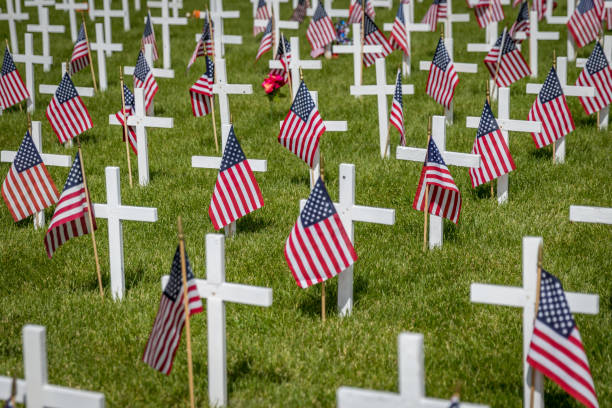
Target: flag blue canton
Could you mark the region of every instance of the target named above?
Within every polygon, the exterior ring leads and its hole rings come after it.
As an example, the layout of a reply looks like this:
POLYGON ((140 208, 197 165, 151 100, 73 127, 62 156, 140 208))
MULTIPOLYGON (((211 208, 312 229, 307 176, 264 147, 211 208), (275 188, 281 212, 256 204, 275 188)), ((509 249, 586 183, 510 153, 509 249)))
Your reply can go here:
POLYGON ((135 110, 135 101, 133 93, 132 93, 128 87, 124 83, 124 98, 126 110, 129 106, 130 107, 135 110))
POLYGON ((319 178, 309 196, 305 206, 300 215, 300 217, 303 227, 307 228, 324 220, 332 216, 337 212, 332 201, 321 178, 319 178))
POLYGON ((585 14, 586 13, 594 8, 594 4, 592 0, 581 0, 579 4, 577 5, 577 9, 581 14, 585 14))
POLYGON ((318 6, 313 16, 313 21, 317 22, 318 21, 328 16, 321 2, 319 2, 318 6))
POLYGON ((142 51, 140 51, 138 57, 136 66, 134 72, 134 76, 136 76, 140 81, 145 82, 147 74, 148 74, 150 70, 142 51))
POLYGON ((446 166, 444 161, 433 139, 430 139, 427 152, 426 163, 435 163, 441 165, 446 166))
POLYGON ((84 41, 86 40, 84 24, 83 22, 80 27, 76 42, 78 43, 79 42, 84 41))
POLYGON ((258 8, 265 7, 266 5, 266 1, 264 0, 259 0, 258 3, 258 8))
POLYGON ((433 64, 443 71, 447 71, 446 70, 448 66, 451 61, 448 53, 445 47, 444 42, 442 38, 440 38, 437 46, 435 54, 433 60, 433 64))
POLYGON ((528 3, 525 1, 523 1, 520 8, 517 18, 517 22, 525 21, 529 20, 529 16, 528 3))
POLYGON ((228 137, 224 151, 220 169, 220 172, 224 171, 233 166, 247 159, 237 139, 235 134, 233 125, 231 126, 228 137))
POLYGON ((211 81, 213 81, 214 75, 214 64, 213 60, 206 55, 206 70, 205 75, 210 78, 211 81))
POLYGON ((364 32, 364 36, 368 36, 374 32, 379 31, 378 28, 368 15, 367 16, 367 12, 364 16, 364 25, 365 29, 364 32))
POLYGON ((563 95, 563 91, 554 67, 552 67, 541 89, 538 97, 542 103, 548 102, 563 95))
POLYGON ((202 42, 206 41, 211 40, 210 27, 209 23, 205 20, 203 27, 201 39, 202 42))
POLYGON ((301 119, 306 122, 312 110, 315 109, 315 105, 309 92, 304 82, 302 81, 299 88, 295 98, 291 107, 291 111, 301 118, 301 119))
POLYGON ((488 101, 485 102, 480 120, 478 129, 477 133, 477 137, 481 137, 499 129, 499 127, 490 107, 488 101))
POLYGON ((495 44, 496 47, 501 47, 502 39, 504 41, 502 49, 501 48, 502 55, 506 54, 512 51, 516 48, 515 43, 510 36, 509 36, 507 32, 504 39, 504 34, 503 32, 497 40, 495 44))
POLYGON ((540 302, 538 308, 537 319, 561 336, 568 338, 575 326, 575 322, 572 315, 561 283, 558 278, 542 269, 541 273, 540 302))
POLYGON ((55 96, 60 104, 62 104, 69 100, 78 96, 78 94, 70 77, 68 73, 64 73, 62 80, 56 91, 55 96))
POLYGON ((433 4, 446 4, 447 0, 434 0, 433 4))
MULTIPOLYGON (((177 247, 171 268, 170 275, 168 282, 164 290, 163 294, 174 302, 177 298, 181 289, 182 285, 182 275, 180 251, 180 247, 178 245, 177 247)), ((186 280, 188 281, 194 277, 186 251, 185 252, 186 274, 186 280)))
POLYGON ((6 49, 5 47, 5 52, 3 62, 1 73, 3 76, 8 74, 16 70, 16 66, 15 65, 12 57, 7 47, 6 49))
POLYGON ((26 132, 25 136, 13 162, 16 170, 20 173, 42 163, 42 159, 35 146, 29 132, 26 132))
POLYGON ((394 93, 394 97, 393 97, 395 101, 398 101, 399 105, 403 108, 402 84, 401 79, 401 71, 398 70, 398 72, 396 78, 396 84, 394 93))
POLYGON ((83 179, 81 169, 79 153, 77 152, 67 179, 65 184, 63 190, 64 191, 82 183, 83 183, 83 179))
POLYGON ((269 20, 264 33, 264 36, 270 34, 272 31, 272 19, 269 20))
POLYGON ((608 68, 608 63, 602 48, 598 41, 596 42, 595 47, 592 53, 588 59, 586 65, 587 70, 590 75, 594 75, 600 71, 608 68))
POLYGON ((149 15, 147 15, 145 25, 144 34, 143 32, 143 37, 147 37, 151 35, 153 33, 151 21, 149 15))
POLYGON ((396 17, 401 23, 405 23, 404 13, 403 10, 403 6, 401 2, 400 3, 396 16, 396 17))
POLYGON ((277 56, 288 55, 291 53, 291 48, 290 43, 282 33, 281 35, 281 41, 279 41, 277 52, 277 56))

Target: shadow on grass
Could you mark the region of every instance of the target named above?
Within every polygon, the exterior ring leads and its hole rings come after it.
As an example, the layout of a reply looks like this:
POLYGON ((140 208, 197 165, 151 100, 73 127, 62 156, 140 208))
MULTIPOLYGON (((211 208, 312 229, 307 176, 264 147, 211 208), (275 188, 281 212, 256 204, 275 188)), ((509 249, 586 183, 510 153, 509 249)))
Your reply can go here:
POLYGON ((544 397, 545 405, 558 408, 572 408, 581 405, 576 403, 576 400, 571 396, 556 386, 551 390, 547 389, 544 397))
POLYGON ((490 182, 485 184, 481 185, 474 189, 475 188, 469 189, 469 193, 472 198, 485 199, 491 199, 491 191, 490 182))
POLYGON ((255 376, 261 380, 264 379, 268 383, 280 384, 290 381, 290 376, 283 370, 272 370, 268 368, 258 367, 258 363, 249 356, 245 356, 235 364, 228 368, 228 392, 231 393, 239 386, 239 380, 244 377, 255 376))
POLYGON ((125 288, 126 292, 138 286, 142 281, 144 277, 146 271, 141 267, 139 267, 134 270, 125 270, 125 288))
MULTIPOLYGON (((307 296, 301 302, 298 309, 305 315, 317 319, 321 319, 321 284, 317 284, 316 289, 312 288, 308 289, 307 296)), ((326 317, 338 316, 338 311, 337 307, 338 299, 338 291, 337 276, 331 280, 326 281, 325 291, 326 297, 326 317)), ((368 292, 368 281, 357 274, 353 274, 353 304, 365 294, 368 292)))
POLYGON ((273 224, 269 219, 252 214, 248 216, 240 218, 237 222, 237 230, 240 234, 251 233, 256 233, 269 227, 273 224))
POLYGON ((298 175, 293 175, 291 178, 291 183, 299 185, 309 185, 310 181, 309 177, 309 173, 305 172, 302 172, 298 175))
POLYGON ((457 225, 449 221, 444 221, 443 224, 443 241, 449 241, 453 242, 457 240, 458 232, 457 225))
POLYGON ((543 160, 548 161, 552 160, 552 147, 550 146, 546 146, 546 147, 538 149, 531 149, 528 154, 531 157, 538 160, 543 160))

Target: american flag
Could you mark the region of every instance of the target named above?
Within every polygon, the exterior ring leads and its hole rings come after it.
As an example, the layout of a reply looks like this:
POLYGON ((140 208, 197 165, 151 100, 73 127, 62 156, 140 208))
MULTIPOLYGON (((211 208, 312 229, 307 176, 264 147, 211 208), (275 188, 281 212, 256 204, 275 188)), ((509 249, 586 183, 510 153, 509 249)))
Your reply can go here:
POLYGON ((206 64, 207 68, 205 73, 195 82, 189 90, 191 98, 192 110, 193 115, 197 117, 206 115, 210 113, 212 108, 213 98, 214 70, 214 62, 206 55, 206 64))
POLYGON ((396 78, 396 82, 392 105, 390 117, 390 123, 397 129, 400 134, 400 143, 402 147, 406 145, 404 125, 403 108, 402 84, 401 77, 401 69, 398 69, 396 78))
POLYGON ((430 26, 430 31, 434 32, 437 28, 437 24, 439 19, 443 19, 447 17, 447 0, 434 0, 432 4, 429 8, 427 12, 422 21, 422 23, 429 24, 430 26))
POLYGON ((59 194, 28 131, 25 136, 15 157, 7 176, 2 185, 2 196, 15 222, 19 221, 32 214, 41 211, 57 202, 59 194))
POLYGON ((580 49, 592 41, 596 40, 602 28, 601 22, 603 9, 603 0, 580 0, 574 12, 567 23, 567 27, 575 42, 580 49))
POLYGON ((266 29, 263 36, 262 36, 260 44, 257 53, 256 58, 256 62, 263 54, 272 49, 273 43, 272 20, 271 18, 267 23, 266 29))
MULTIPOLYGON (((133 94, 128 87, 124 83, 123 87, 125 107, 125 116, 126 120, 135 113, 135 99, 133 94)), ((128 140, 131 147, 135 154, 137 154, 137 137, 136 132, 134 126, 128 126, 128 140)), ((123 117, 123 113, 121 109, 114 115, 122 126, 126 126, 123 117)))
POLYGON ((320 138, 326 129, 313 100, 304 82, 302 81, 296 95, 291 107, 282 124, 278 138, 279 143, 280 143, 312 167, 315 154, 318 148, 320 138))
POLYGON ((307 13, 307 10, 310 6, 308 0, 299 0, 297 5, 292 14, 290 18, 290 20, 299 22, 299 23, 303 22, 304 19, 307 13))
POLYGON ((483 28, 493 22, 497 22, 503 20, 505 16, 503 10, 500 0, 480 0, 474 8, 476 18, 478 23, 481 28, 483 28))
POLYGON ((534 324, 534 329, 527 356, 527 363, 557 384, 577 400, 589 408, 599 407, 593 381, 584 347, 575 321, 571 313, 567 299, 559 278, 541 269, 540 300, 534 324))
POLYGON ((469 172, 473 188, 497 178, 502 175, 508 173, 516 168, 507 144, 493 114, 488 101, 485 101, 485 103, 480 120, 475 141, 471 153, 476 154, 481 156, 481 166, 478 168, 470 168, 469 172))
POLYGON ((233 125, 230 130, 223 154, 221 165, 211 200, 208 212, 215 229, 218 230, 238 219, 262 207, 264 203, 260 189, 244 153, 236 137, 233 125))
POLYGON ((405 25, 405 18, 403 10, 403 5, 404 4, 400 3, 389 38, 389 42, 392 47, 396 49, 401 49, 407 57, 410 54, 407 39, 405 25))
POLYGON ((530 70, 520 51, 516 46, 515 41, 504 32, 498 39, 483 61, 490 72, 492 78, 495 78, 495 72, 499 63, 498 75, 495 83, 500 87, 507 87, 516 81, 530 74, 530 70), (500 58, 500 47, 502 50, 500 58))
MULTIPOLYGON (((269 11, 265 0, 258 0, 258 5, 256 11, 255 20, 267 20, 272 17, 269 11)), ((253 30, 253 35, 255 36, 265 30, 263 27, 259 27, 254 25, 253 30)))
POLYGON ((375 18, 375 11, 371 0, 356 0, 349 6, 349 16, 347 22, 349 24, 357 23, 361 23, 363 16, 363 10, 362 1, 365 1, 365 5, 366 15, 373 19, 375 18))
POLYGON ((86 37, 85 32, 85 28, 84 23, 82 23, 78 34, 77 39, 74 45, 73 51, 70 62, 70 74, 73 75, 89 65, 89 46, 86 37))
MULTIPOLYGON (((71 238, 77 237, 91 232, 91 225, 89 219, 89 209, 88 196, 89 194, 84 185, 83 176, 81 169, 81 164, 80 153, 77 152, 67 179, 51 220, 50 224, 45 236, 45 244, 47 255, 50 259, 56 250, 63 244, 71 238)), ((93 230, 97 229, 95 218, 92 211, 93 230)))
POLYGON ((573 119, 556 72, 554 67, 552 67, 528 115, 528 120, 541 122, 543 129, 541 133, 531 133, 537 148, 541 148, 568 134, 575 128, 573 119))
POLYGON ((311 56, 315 58, 323 54, 325 46, 336 39, 337 34, 331 19, 327 14, 321 2, 319 2, 318 6, 313 16, 307 29, 306 35, 312 49, 311 56))
POLYGON ((5 50, 3 62, 0 74, 0 95, 3 109, 6 109, 30 97, 29 93, 26 88, 17 69, 7 46, 5 50))
POLYGON ((379 45, 383 48, 381 53, 363 53, 363 62, 366 67, 368 67, 375 63, 376 59, 380 58, 384 58, 394 50, 386 38, 371 19, 366 14, 364 21, 364 45, 379 45))
POLYGON ((187 68, 187 72, 195 62, 197 58, 203 56, 208 55, 212 56, 214 53, 214 46, 212 37, 211 33, 211 29, 210 25, 206 19, 205 20, 201 37, 197 42, 196 46, 188 63, 187 68))
POLYGON ((153 61, 157 61, 159 57, 158 56, 158 52, 157 47, 154 30, 152 25, 150 11, 148 11, 147 16, 145 23, 145 27, 141 41, 141 50, 144 50, 145 44, 152 44, 153 54, 153 61))
POLYGON ((602 109, 612 103, 612 71, 600 43, 596 42, 593 52, 588 59, 585 67, 577 79, 576 85, 581 86, 591 86, 595 88, 595 97, 579 97, 581 103, 585 111, 589 115, 602 109))
POLYGON ((58 138, 61 144, 68 141, 80 134, 93 127, 92 120, 82 100, 78 94, 68 73, 65 73, 57 89, 46 110, 46 116, 58 138))
POLYGON ((515 41, 516 43, 520 43, 523 41, 516 38, 516 34, 524 32, 528 38, 530 35, 530 27, 529 16, 528 3, 527 1, 523 1, 519 10, 516 21, 515 21, 510 29, 509 34, 515 41))
POLYGON ((425 198, 426 186, 429 185, 428 213, 446 218, 457 224, 461 210, 461 195, 433 139, 430 139, 424 165, 421 174, 415 197, 413 203, 413 208, 420 211, 425 211, 425 198))
POLYGON ((280 39, 277 49, 275 58, 281 62, 283 68, 276 69, 272 69, 270 72, 271 75, 279 75, 288 80, 289 65, 291 61, 291 48, 290 43, 281 32, 280 39))
MULTIPOLYGON (((180 340, 185 322, 185 311, 180 251, 180 247, 177 247, 172 264, 169 279, 161 296, 160 303, 153 327, 143 354, 142 360, 151 367, 168 376, 171 372, 174 359, 180 340)), ((186 276, 189 316, 202 312, 203 306, 197 287, 196 281, 186 252, 185 251, 186 276)))
POLYGON ((145 110, 148 110, 151 103, 155 95, 158 91, 158 86, 152 72, 141 50, 139 53, 136 66, 134 70, 134 88, 144 88, 145 110))
POLYGON ((286 242, 284 251, 286 261, 299 287, 305 288, 332 278, 353 264, 357 259, 357 255, 351 242, 343 226, 340 218, 321 178, 319 178, 309 196, 305 206, 301 212, 286 242))
MULTIPOLYGON (((532 4, 532 10, 537 11, 537 15, 538 21, 541 21, 544 17, 546 13, 548 7, 547 2, 547 0, 534 0, 532 4)), ((556 1, 554 1, 553 4, 553 9, 555 9, 557 5, 556 1)), ((515 0, 515 4, 516 3, 521 0, 515 0)))
POLYGON ((450 58, 445 46, 442 38, 440 37, 430 69, 427 82, 426 93, 431 96, 434 100, 448 109, 454 96, 455 89, 459 82, 458 76, 456 72, 454 64, 450 58))

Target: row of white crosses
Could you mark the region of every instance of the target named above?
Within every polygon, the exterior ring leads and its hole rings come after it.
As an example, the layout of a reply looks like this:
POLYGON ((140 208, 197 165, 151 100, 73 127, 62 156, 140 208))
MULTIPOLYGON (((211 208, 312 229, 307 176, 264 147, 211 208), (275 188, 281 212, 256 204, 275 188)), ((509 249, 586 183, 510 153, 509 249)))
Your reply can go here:
MULTIPOLYGON (((183 8, 183 1, 181 0, 169 0, 167 4, 170 9, 172 9, 172 17, 179 17, 181 9, 183 8)), ((147 1, 147 7, 152 8, 159 8, 163 7, 163 6, 160 1, 147 1)))
MULTIPOLYGON (((46 407, 69 408, 105 408, 105 394, 52 385, 48 383, 46 339, 46 327, 35 325, 26 325, 23 329, 23 351, 24 379, 16 380, 16 390, 15 401, 21 404, 27 403, 27 408, 42 408, 46 407)), ((0 400, 8 400, 12 397, 11 393, 13 380, 12 378, 0 376, 0 400)))
MULTIPOLYGON (((609 116, 610 106, 608 105, 600 110, 598 115, 599 121, 598 126, 600 130, 608 129, 609 120, 609 116)), ((603 47, 604 53, 608 61, 608 64, 612 64, 612 37, 611 35, 604 36, 603 47)), ((584 68, 588 59, 586 58, 576 58, 576 66, 579 68, 584 68)))
POLYGON ((6 0, 6 12, 2 14, 2 10, 0 8, 0 21, 7 21, 9 28, 9 33, 11 44, 11 50, 15 53, 19 53, 18 38, 16 28, 16 23, 21 21, 25 21, 29 20, 29 13, 21 13, 20 0, 17 0, 18 10, 16 10, 12 0, 6 0))
MULTIPOLYGON (((300 27, 297 21, 280 20, 280 0, 271 0, 267 2, 267 6, 272 16, 273 20, 273 39, 274 41, 272 50, 277 50, 280 38, 280 29, 287 30, 285 29, 296 30, 300 27)), ((254 22, 254 26, 259 27, 267 27, 268 21, 264 20, 256 19, 254 22)))
POLYGON ((102 23, 95 23, 96 41, 89 44, 92 52, 97 52, 98 70, 98 80, 101 91, 105 91, 108 87, 108 83, 106 67, 106 55, 110 52, 119 52, 123 51, 123 47, 122 43, 107 43, 104 33, 104 27, 102 23))
MULTIPOLYGON (((547 24, 557 24, 565 26, 574 12, 575 10, 575 0, 567 0, 566 5, 566 16, 552 16, 553 6, 553 0, 546 0, 546 8, 545 15, 547 24)), ((573 37, 568 30, 567 35, 567 55, 568 61, 574 61, 576 57, 576 45, 574 41, 573 37)))
POLYGON ((353 40, 351 45, 332 45, 332 52, 339 54, 353 54, 354 72, 354 86, 362 86, 363 54, 374 53, 382 53, 382 45, 373 45, 361 44, 361 23, 354 23, 352 26, 353 40))
MULTIPOLYGON (((227 347, 225 302, 230 302, 255 306, 268 307, 272 305, 272 289, 262 287, 250 286, 226 282, 225 265, 225 236, 218 234, 206 234, 206 279, 195 279, 200 297, 206 299, 208 343, 208 369, 209 405, 219 407, 228 405, 227 388, 227 347)), ((163 291, 169 279, 169 275, 164 275, 161 281, 161 286, 163 291)))
MULTIPOLYGON (((533 332, 537 292, 538 266, 539 252, 543 242, 542 237, 523 237, 522 266, 523 287, 518 287, 473 283, 470 289, 470 302, 506 306, 523 308, 523 354, 522 358, 523 364, 524 406, 532 408, 544 408, 544 383, 542 374, 536 370, 534 378, 534 403, 530 405, 532 369, 526 360, 533 332)), ((568 292, 565 293, 572 314, 599 314, 599 297, 595 295, 568 292)))
MULTIPOLYGON (((566 97, 595 97, 595 87, 589 87, 568 85, 567 78, 567 57, 557 57, 556 62, 556 70, 563 92, 566 97)), ((566 150, 565 136, 555 140, 555 152, 554 163, 558 163, 561 164, 565 162, 565 154, 566 150)), ((530 83, 526 85, 526 94, 538 94, 544 84, 536 84, 530 83)))
POLYGON ((111 18, 122 18, 124 31, 128 31, 131 29, 129 7, 128 0, 121 0, 122 4, 122 9, 111 9, 111 0, 103 0, 103 9, 100 10, 95 8, 95 0, 89 0, 89 16, 92 21, 99 17, 103 18, 104 22, 107 43, 112 43, 112 23, 111 18))
MULTIPOLYGON (((225 44, 233 44, 238 45, 242 44, 242 35, 226 35, 224 29, 224 19, 236 19, 240 18, 240 11, 237 10, 233 11, 227 11, 223 10, 222 0, 210 0, 210 14, 214 29, 214 36, 215 56, 221 58, 225 57, 225 44)), ((196 34, 196 42, 201 38, 201 32, 196 34)), ((200 18, 206 18, 206 13, 200 13, 200 18)))
MULTIPOLYGON (((394 408, 399 407, 422 408, 448 408, 451 401, 447 400, 426 397, 425 388, 424 342, 423 334, 417 333, 403 332, 398 337, 398 350, 399 394, 386 391, 376 391, 342 386, 336 391, 337 408, 394 408)), ((459 406, 469 408, 485 408, 489 406, 469 403, 462 401, 459 406)))
POLYGON ((78 3, 73 0, 62 0, 64 2, 55 4, 55 10, 63 10, 69 12, 69 21, 71 37, 71 41, 74 43, 76 42, 78 35, 78 28, 76 12, 79 11, 83 11, 87 10, 88 6, 87 2, 78 3))
MULTIPOLYGON (((50 56, 50 40, 49 35, 52 33, 65 33, 65 25, 51 25, 49 19, 49 10, 45 7, 40 7, 38 10, 38 16, 39 24, 27 24, 26 28, 28 32, 33 32, 41 33, 42 37, 42 55, 46 57, 50 56)), ((44 72, 48 72, 51 67, 51 63, 43 64, 43 68, 44 72)))
MULTIPOLYGON (((161 0, 157 1, 148 1, 147 4, 151 7, 159 7, 161 12, 161 17, 151 16, 151 23, 154 25, 162 25, 162 44, 163 64, 163 68, 167 70, 171 70, 171 59, 170 26, 173 25, 187 25, 187 18, 183 17, 170 17, 168 0, 161 0)), ((150 64, 150 68, 154 65, 150 64)))
MULTIPOLYGON (((479 168, 481 164, 481 159, 480 155, 461 153, 446 151, 446 128, 444 116, 433 116, 432 121, 432 138, 436 145, 446 165, 473 168, 479 168)), ((443 242, 443 217, 430 215, 429 228, 429 248, 433 249, 437 247, 441 247, 443 242)), ((413 161, 423 164, 427 153, 427 146, 424 148, 419 148, 398 146, 396 150, 396 159, 403 160, 413 161)))
POLYGON ((34 54, 33 45, 33 34, 29 33, 25 33, 24 38, 24 45, 25 47, 24 54, 13 54, 13 58, 15 62, 25 63, 26 87, 30 96, 30 103, 27 107, 28 112, 33 112, 35 107, 35 74, 34 65, 37 64, 41 65, 52 64, 53 60, 53 56, 36 55, 34 54))

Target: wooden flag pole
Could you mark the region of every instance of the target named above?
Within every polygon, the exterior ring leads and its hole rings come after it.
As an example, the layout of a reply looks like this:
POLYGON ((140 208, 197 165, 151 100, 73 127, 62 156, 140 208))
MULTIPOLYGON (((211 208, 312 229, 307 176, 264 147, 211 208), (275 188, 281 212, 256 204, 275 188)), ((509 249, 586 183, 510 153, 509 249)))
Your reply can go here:
POLYGON ((86 196, 86 200, 87 204, 90 233, 92 240, 93 245, 96 268, 97 275, 99 286, 100 295, 103 299, 104 293, 102 284, 100 266, 95 236, 95 232, 93 218, 93 214, 89 192, 87 185, 86 177, 80 141, 78 134, 77 139, 78 152, 80 163, 81 170, 86 196))
MULTIPOLYGON (((10 50, 9 43, 7 38, 5 38, 5 42, 6 46, 9 51, 10 54, 11 51, 10 50)), ((20 102, 18 105, 19 107, 21 113, 23 109, 22 108, 21 103, 20 102)))
MULTIPOLYGON (((293 101, 292 82, 292 76, 291 72, 289 68, 286 69, 287 74, 289 87, 291 98, 293 101)), ((282 43, 283 49, 283 56, 280 58, 285 58, 285 59, 288 63, 286 55, 285 36, 281 33, 279 41, 283 42, 282 43)))
POLYGON ((31 125, 31 120, 30 113, 28 112, 26 112, 27 120, 27 124, 28 132, 30 133, 30 137, 32 132, 31 125))
MULTIPOLYGON (((500 46, 497 62, 494 76, 493 81, 493 86, 496 87, 497 85, 497 80, 499 72, 499 68, 501 63, 501 59, 506 39, 507 35, 507 27, 504 27, 504 28, 502 36, 502 40, 500 46)), ((491 91, 495 92, 495 88, 491 91)))
MULTIPOLYGON (((429 185, 430 184, 426 183, 425 192, 425 196, 424 219, 424 226, 423 235, 424 239, 423 248, 423 252, 425 252, 427 247, 427 236, 428 214, 428 208, 429 202, 428 204, 429 194, 429 185)), ((428 122, 427 139, 426 154, 425 163, 427 163, 428 157, 429 144, 431 139, 431 134, 432 120, 430 116, 428 122)))
POLYGON ((132 173, 131 166, 131 162, 129 150, 129 141, 128 130, 127 119, 125 111, 125 97, 124 88, 123 69, 120 65, 120 81, 121 89, 122 111, 122 115, 124 123, 123 126, 123 134, 125 142, 127 162, 129 175, 129 182, 131 189, 133 186, 132 173))
MULTIPOLYGON (((322 322, 326 322, 326 300, 325 281, 322 282, 321 291, 321 304, 322 322)), ((320 162, 320 176, 322 181, 324 181, 324 165, 323 156, 321 152, 319 152, 320 162)))
POLYGON ((278 46, 274 46, 276 38, 275 37, 275 33, 274 16, 273 11, 270 15, 271 26, 272 32, 271 31, 272 39, 272 48, 273 55, 272 53, 273 58, 271 59, 275 60, 277 58, 276 57, 278 46))
POLYGON ((17 379, 15 373, 12 378, 11 389, 11 395, 10 397, 11 407, 15 407, 16 405, 17 385, 17 379))
MULTIPOLYGON (((486 100, 489 104, 490 106, 490 95, 489 82, 487 79, 486 84, 486 100)), ((494 187, 495 179, 492 179, 490 183, 491 198, 494 198, 494 187)))
MULTIPOLYGON (((552 146, 552 157, 553 163, 555 162, 556 150, 556 145, 555 141, 553 141, 552 146)), ((556 68, 557 70, 556 61, 556 49, 553 49, 553 61, 552 63, 555 70, 555 75, 556 73, 556 68)))
POLYGON ((89 43, 87 31, 84 14, 85 13, 81 12, 82 20, 87 46, 88 56, 91 72, 94 88, 94 92, 97 93, 97 86, 94 67, 93 68, 93 63, 89 43))
MULTIPOLYGON (((540 244, 538 248, 538 257, 537 276, 536 295, 535 310, 534 323, 537 318, 538 311, 540 299, 541 280, 542 260, 542 245, 540 244)), ((532 370, 531 374, 530 397, 530 408, 534 407, 535 380, 535 368, 531 366, 532 370)))
POLYGON ((186 341, 187 348, 188 366, 189 391, 190 395, 190 407, 195 408, 194 386, 193 379, 192 354, 190 327, 190 317, 188 295, 187 287, 186 264, 185 250, 184 237, 181 217, 179 215, 178 220, 178 233, 180 253, 183 291, 183 298, 185 317, 186 341))
MULTIPOLYGON (((360 42, 361 40, 360 49, 360 63, 363 65, 364 50, 365 32, 365 13, 366 5, 364 0, 362 6, 361 30, 361 35, 360 42)), ((363 81, 363 66, 360 71, 359 85, 361 85, 363 81)))
MULTIPOLYGON (((211 97, 211 111, 212 117, 213 131, 216 151, 218 154, 219 150, 217 131, 216 127, 215 102, 214 93, 211 97)), ((206 9, 207 19, 208 21, 211 40, 213 44, 212 53, 213 67, 214 65, 213 74, 213 83, 216 83, 216 68, 215 61, 214 38, 213 29, 208 9, 206 9)), ((207 56, 206 48, 206 44, 203 44, 205 53, 207 56)))

